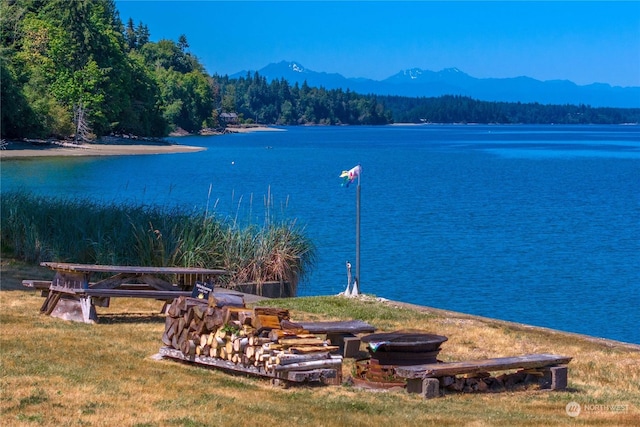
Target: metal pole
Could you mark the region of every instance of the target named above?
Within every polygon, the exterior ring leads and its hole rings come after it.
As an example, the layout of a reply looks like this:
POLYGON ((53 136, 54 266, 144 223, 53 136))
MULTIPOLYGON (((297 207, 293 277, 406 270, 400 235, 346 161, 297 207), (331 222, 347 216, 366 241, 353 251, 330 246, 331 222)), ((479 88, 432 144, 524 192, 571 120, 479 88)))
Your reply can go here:
POLYGON ((360 194, 361 190, 360 183, 360 176, 358 176, 358 183, 356 193, 356 282, 358 286, 359 291, 361 291, 360 263, 360 194))

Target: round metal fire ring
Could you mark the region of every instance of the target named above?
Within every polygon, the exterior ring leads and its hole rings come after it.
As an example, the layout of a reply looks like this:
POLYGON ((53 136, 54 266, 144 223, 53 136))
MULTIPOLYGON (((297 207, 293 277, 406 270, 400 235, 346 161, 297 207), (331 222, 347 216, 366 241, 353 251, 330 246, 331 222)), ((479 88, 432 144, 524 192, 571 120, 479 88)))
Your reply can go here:
POLYGON ((437 356, 440 350, 440 345, 449 339, 444 336, 432 334, 417 330, 400 330, 394 332, 370 334, 362 337, 361 341, 368 344, 368 350, 372 359, 376 359, 379 363, 387 365, 407 365, 414 364, 433 363, 437 362, 437 356))

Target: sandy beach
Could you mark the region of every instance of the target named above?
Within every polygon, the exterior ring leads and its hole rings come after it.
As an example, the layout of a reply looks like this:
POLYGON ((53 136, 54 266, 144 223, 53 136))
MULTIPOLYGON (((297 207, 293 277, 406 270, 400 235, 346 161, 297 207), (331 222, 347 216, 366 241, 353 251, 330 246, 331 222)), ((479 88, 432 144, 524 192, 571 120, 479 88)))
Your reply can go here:
MULTIPOLYGON (((203 147, 180 145, 168 140, 152 141, 137 140, 134 144, 131 139, 104 137, 98 143, 86 144, 73 144, 68 142, 24 141, 8 141, 4 149, 0 150, 0 159, 32 158, 36 157, 99 156, 167 154, 197 152, 207 149, 203 147)), ((267 131, 282 131, 279 129, 261 126, 257 127, 246 127, 228 128, 227 133, 241 133, 267 131)))
POLYGON ((99 156, 122 155, 163 154, 193 152, 205 150, 203 147, 197 147, 157 143, 153 144, 148 143, 136 144, 87 144, 77 145, 65 143, 37 144, 21 142, 11 142, 8 148, 0 151, 0 159, 69 156, 99 156))

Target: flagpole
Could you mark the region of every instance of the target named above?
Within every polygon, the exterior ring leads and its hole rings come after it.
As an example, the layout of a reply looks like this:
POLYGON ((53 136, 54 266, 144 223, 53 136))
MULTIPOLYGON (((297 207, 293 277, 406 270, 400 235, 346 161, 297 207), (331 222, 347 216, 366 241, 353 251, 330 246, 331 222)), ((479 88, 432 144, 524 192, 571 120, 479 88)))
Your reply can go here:
POLYGON ((360 267, 360 195, 361 191, 360 180, 360 174, 358 174, 358 183, 356 191, 356 281, 359 291, 361 290, 361 286, 360 267))
MULTIPOLYGON (((354 285, 350 295, 359 295, 360 273, 360 196, 361 192, 360 179, 362 168, 360 164, 349 170, 343 170, 340 176, 343 180, 342 186, 348 187, 357 177, 356 200, 356 252, 354 285)), ((345 293, 345 294, 349 293, 349 284, 345 293)), ((347 267, 349 270, 350 266, 347 260, 347 267)))

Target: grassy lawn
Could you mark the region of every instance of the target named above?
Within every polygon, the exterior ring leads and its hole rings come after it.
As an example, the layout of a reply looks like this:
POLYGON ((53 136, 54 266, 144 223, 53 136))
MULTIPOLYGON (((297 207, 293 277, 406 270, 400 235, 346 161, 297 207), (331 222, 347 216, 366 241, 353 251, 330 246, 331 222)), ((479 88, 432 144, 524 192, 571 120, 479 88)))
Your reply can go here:
MULTIPOLYGON (((113 300, 110 308, 97 308, 101 323, 93 325, 69 322, 38 314, 43 300, 37 292, 23 290, 20 281, 24 278, 51 278, 49 270, 3 260, 0 299, 0 426, 211 426, 215 425, 266 426, 281 423, 309 426, 408 426, 443 425, 459 426, 568 425, 637 426, 640 418, 640 348, 579 336, 475 317, 367 298, 362 300, 333 297, 315 297, 268 301, 268 305, 290 309, 294 320, 319 320, 362 319, 382 330, 419 329, 449 337, 438 358, 448 361, 539 353, 554 353, 573 357, 569 370, 569 390, 560 392, 532 390, 479 394, 448 394, 444 397, 428 400, 400 391, 375 392, 356 389, 350 386, 298 386, 284 389, 271 386, 267 379, 237 376, 210 369, 152 358, 161 346, 164 317, 158 313, 162 304, 156 301, 120 299, 113 300), (568 416, 564 408, 571 401, 581 404, 582 411, 575 419, 568 416)), ((354 362, 346 359, 343 369, 345 378, 350 375, 354 362)))

